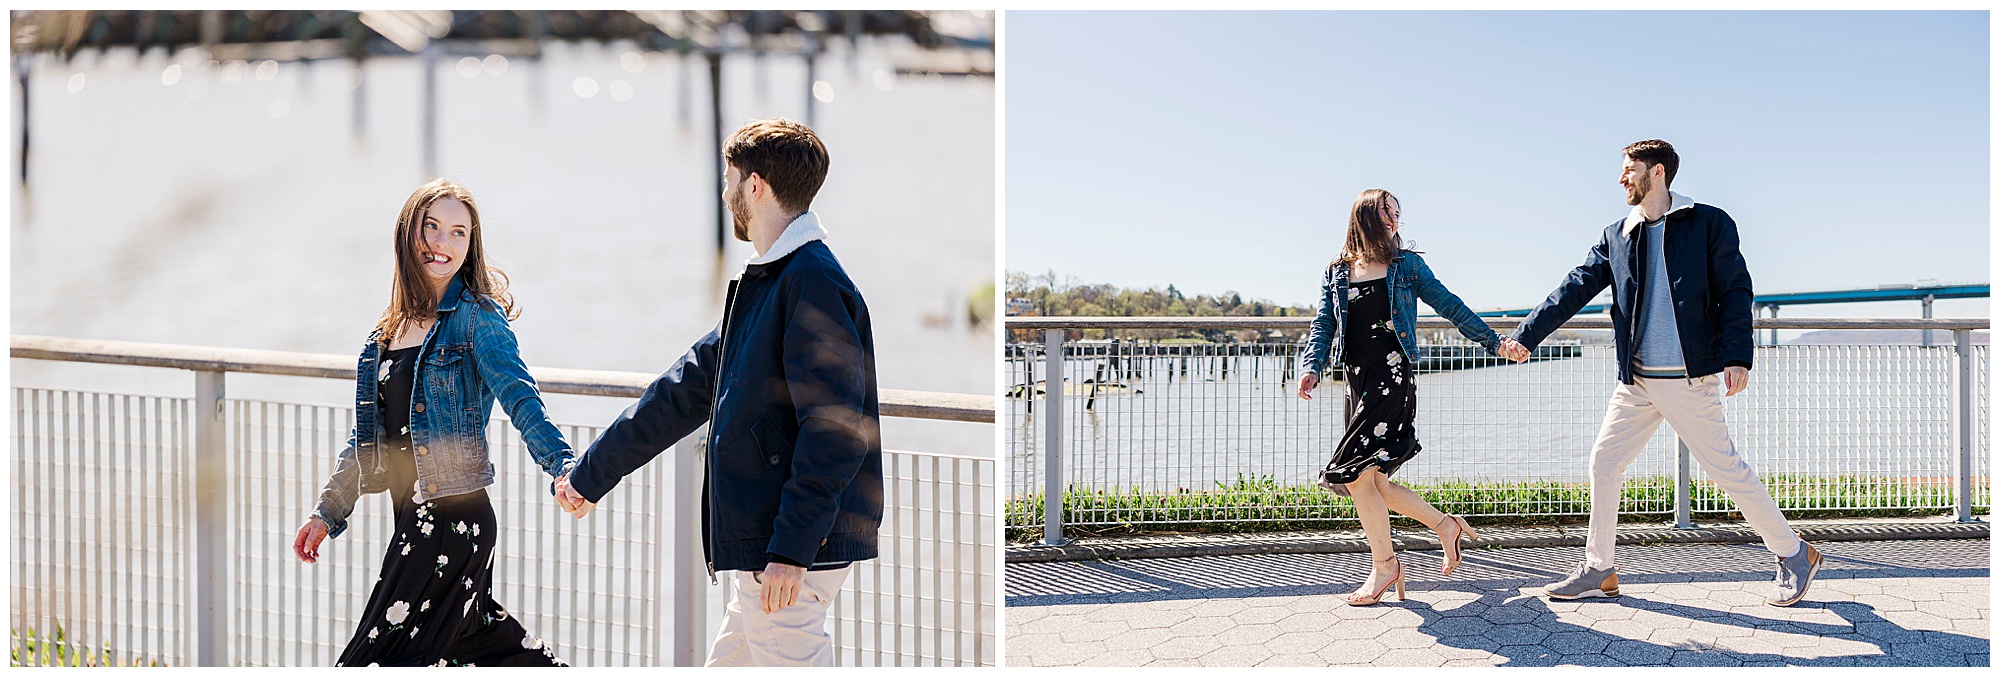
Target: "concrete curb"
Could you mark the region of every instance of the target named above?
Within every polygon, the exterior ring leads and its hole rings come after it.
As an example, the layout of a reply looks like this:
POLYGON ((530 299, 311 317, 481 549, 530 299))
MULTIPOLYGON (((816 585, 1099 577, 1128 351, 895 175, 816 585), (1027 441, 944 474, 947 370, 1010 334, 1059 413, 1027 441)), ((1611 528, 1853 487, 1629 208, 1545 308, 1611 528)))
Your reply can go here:
MULTIPOLYGON (((1007 545, 1005 563, 1020 563, 1281 554, 1363 553, 1369 551, 1362 533, 1358 529, 1268 534, 1212 534, 1080 539, 1061 546, 1007 545)), ((1808 541, 1880 541, 1990 538, 1990 525, 1985 522, 1964 523, 1934 520, 1859 519, 1794 521, 1791 526, 1808 541)), ((1636 524, 1619 526, 1618 544, 1762 543, 1762 539, 1744 522, 1721 522, 1698 525, 1692 529, 1677 529, 1665 524, 1636 524)), ((1467 549, 1583 546, 1587 527, 1578 524, 1553 526, 1474 526, 1482 538, 1464 543, 1467 549)), ((1427 530, 1400 528, 1394 539, 1398 550, 1435 550, 1442 546, 1427 530)))

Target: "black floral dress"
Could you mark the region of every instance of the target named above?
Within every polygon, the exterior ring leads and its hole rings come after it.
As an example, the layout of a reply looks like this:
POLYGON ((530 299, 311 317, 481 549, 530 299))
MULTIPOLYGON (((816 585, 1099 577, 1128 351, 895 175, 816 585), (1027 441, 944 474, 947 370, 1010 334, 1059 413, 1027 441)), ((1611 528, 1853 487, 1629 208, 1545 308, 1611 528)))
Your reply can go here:
POLYGON ((1356 480, 1365 469, 1376 466, 1386 477, 1421 450, 1415 434, 1416 385, 1411 366, 1403 353, 1390 319, 1390 300, 1385 278, 1350 285, 1343 349, 1348 394, 1345 431, 1332 459, 1321 474, 1321 485, 1343 496, 1350 495, 1345 485, 1356 480))
POLYGON ((337 666, 563 666, 550 649, 490 597, 496 537, 495 513, 484 490, 414 503, 417 475, 408 426, 415 363, 420 346, 385 353, 379 390, 383 429, 389 432, 383 454, 395 513, 395 533, 357 629, 339 658, 337 666))

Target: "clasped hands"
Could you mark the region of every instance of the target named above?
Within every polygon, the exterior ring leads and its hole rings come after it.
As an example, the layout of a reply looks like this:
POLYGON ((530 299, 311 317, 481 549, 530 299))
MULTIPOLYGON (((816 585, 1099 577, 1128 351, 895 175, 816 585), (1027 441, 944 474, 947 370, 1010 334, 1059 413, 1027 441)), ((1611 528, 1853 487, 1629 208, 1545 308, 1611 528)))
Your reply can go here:
POLYGON ((566 474, 556 480, 554 498, 560 507, 574 517, 579 519, 585 516, 595 507, 595 503, 584 498, 571 484, 570 475, 566 474))

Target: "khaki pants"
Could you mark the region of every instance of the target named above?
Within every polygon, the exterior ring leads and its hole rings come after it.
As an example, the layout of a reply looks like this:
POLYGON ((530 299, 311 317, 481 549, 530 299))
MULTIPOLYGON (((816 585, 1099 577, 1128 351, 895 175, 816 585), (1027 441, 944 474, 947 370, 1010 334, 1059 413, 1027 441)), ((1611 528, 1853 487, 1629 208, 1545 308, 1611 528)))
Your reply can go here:
POLYGON ((835 653, 825 628, 828 609, 846 580, 850 568, 806 572, 796 604, 769 614, 763 613, 761 601, 761 572, 737 571, 733 575, 735 592, 727 605, 725 620, 709 652, 707 666, 758 667, 797 666, 832 667, 835 653))
POLYGON ((1710 375, 1697 378, 1635 379, 1632 385, 1619 385, 1612 396, 1590 458, 1591 490, 1591 512, 1586 547, 1587 565, 1596 570, 1612 566, 1616 524, 1624 470, 1637 457, 1663 420, 1669 424, 1712 480, 1724 491, 1774 555, 1785 557, 1797 554, 1801 543, 1754 472, 1741 458, 1729 437, 1723 413, 1721 375, 1710 375))

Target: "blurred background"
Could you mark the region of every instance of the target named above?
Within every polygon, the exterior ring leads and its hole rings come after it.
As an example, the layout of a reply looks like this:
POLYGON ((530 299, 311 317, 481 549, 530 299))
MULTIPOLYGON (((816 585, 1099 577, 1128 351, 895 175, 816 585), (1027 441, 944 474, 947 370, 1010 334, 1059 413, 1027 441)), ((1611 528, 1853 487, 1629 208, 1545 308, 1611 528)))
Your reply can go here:
MULTIPOLYGON (((830 232, 828 243, 869 300, 882 388, 993 393, 994 178, 994 16, 986 11, 12 11, 13 63, 11 207, 12 333, 356 355, 389 296, 394 220, 407 194, 431 176, 448 176, 468 186, 479 202, 489 259, 512 277, 522 357, 529 365, 659 373, 717 323, 726 284, 753 250, 726 236, 727 215, 719 203, 719 140, 744 121, 776 115, 806 121, 824 138, 832 171, 813 206, 830 232)), ((184 372, 10 359, 14 385, 184 396, 190 385, 184 372)), ((883 438, 888 447, 991 456, 991 430, 985 426, 887 418, 883 438)), ((352 388, 332 380, 240 375, 230 377, 230 397, 351 406, 352 388)), ((630 401, 550 394, 547 404, 558 421, 602 426, 630 401)))

